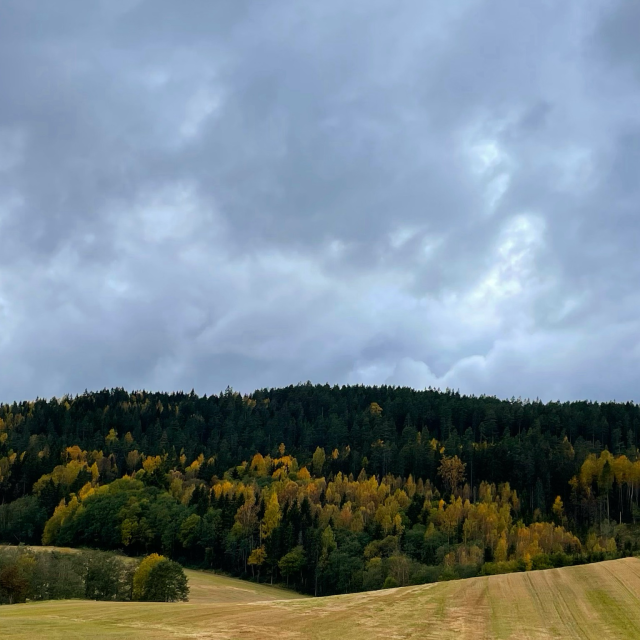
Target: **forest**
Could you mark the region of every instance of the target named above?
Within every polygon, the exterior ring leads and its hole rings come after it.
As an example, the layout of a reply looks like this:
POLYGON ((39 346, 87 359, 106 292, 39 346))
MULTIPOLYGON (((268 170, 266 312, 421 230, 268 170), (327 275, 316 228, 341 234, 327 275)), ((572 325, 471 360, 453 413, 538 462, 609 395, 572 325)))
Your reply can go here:
POLYGON ((640 409, 635 403, 549 402, 464 396, 456 392, 389 387, 306 385, 241 394, 229 389, 217 395, 135 392, 116 389, 51 399, 0 405, 0 541, 11 544, 40 544, 114 551, 134 557, 157 553, 189 566, 219 570, 248 579, 282 583, 307 594, 328 595, 489 574, 575 564, 632 554, 640 549, 639 508, 640 466, 637 445, 640 409))

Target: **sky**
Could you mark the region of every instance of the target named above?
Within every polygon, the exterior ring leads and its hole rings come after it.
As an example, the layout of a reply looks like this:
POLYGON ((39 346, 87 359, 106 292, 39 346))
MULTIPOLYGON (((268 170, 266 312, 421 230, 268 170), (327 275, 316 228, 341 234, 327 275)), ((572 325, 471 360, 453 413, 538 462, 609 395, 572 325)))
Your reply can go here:
POLYGON ((322 0, 182 0, 2 0, 0 14, 0 401, 9 402, 114 387, 216 394, 228 386, 242 392, 297 383, 385 384, 458 389, 461 393, 556 400, 640 400, 640 2, 587 0, 516 2, 512 0, 322 0))

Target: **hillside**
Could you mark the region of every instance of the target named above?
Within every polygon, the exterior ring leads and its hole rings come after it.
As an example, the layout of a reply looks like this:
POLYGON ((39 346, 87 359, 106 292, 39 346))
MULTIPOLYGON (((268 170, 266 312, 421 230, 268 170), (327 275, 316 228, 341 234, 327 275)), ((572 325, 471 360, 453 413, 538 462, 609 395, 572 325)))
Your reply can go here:
POLYGON ((0 608, 0 626, 4 638, 69 638, 78 637, 139 639, 152 637, 159 640, 195 638, 216 640, 236 638, 313 638, 318 640, 340 638, 402 639, 409 638, 504 639, 627 639, 640 637, 640 560, 629 558, 583 566, 469 579, 428 585, 313 599, 271 600, 276 596, 289 599, 292 594, 198 572, 189 572, 194 599, 184 604, 118 603, 71 601, 16 605, 0 608))
POLYGON ((189 599, 189 605, 231 604, 291 600, 305 598, 295 592, 266 584, 260 584, 208 572, 185 569, 190 588, 189 599))
POLYGON ((155 552, 181 563, 240 577, 257 576, 264 582, 285 583, 305 595, 328 596, 520 570, 555 568, 623 557, 640 551, 640 454, 635 444, 640 425, 640 407, 630 403, 541 403, 386 387, 337 387, 300 385, 242 395, 229 390, 218 396, 129 392, 122 389, 0 406, 0 543, 85 547, 140 556, 155 552))
MULTIPOLYGON (((190 589, 188 601, 192 604, 233 603, 297 599, 305 597, 294 591, 267 584, 257 583, 225 576, 208 571, 200 571, 184 568, 184 572, 187 576, 190 589)), ((67 554, 81 554, 82 550, 66 547, 42 546, 26 546, 22 548, 30 552, 41 553, 55 551, 67 554)), ((125 556, 119 556, 122 560, 135 566, 139 560, 125 556)), ((11 549, 12 547, 0 544, 0 553, 5 549, 11 549)))

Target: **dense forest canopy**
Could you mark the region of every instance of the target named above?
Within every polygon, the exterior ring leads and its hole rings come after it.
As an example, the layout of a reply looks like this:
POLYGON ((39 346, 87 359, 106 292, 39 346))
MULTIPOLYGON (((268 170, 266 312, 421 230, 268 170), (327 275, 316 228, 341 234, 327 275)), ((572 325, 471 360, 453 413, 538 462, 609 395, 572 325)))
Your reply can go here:
POLYGON ((0 540, 117 549, 133 555, 158 552, 191 564, 222 569, 247 577, 284 581, 310 593, 333 593, 496 571, 550 566, 634 551, 639 546, 635 530, 640 474, 637 446, 640 409, 635 403, 550 402, 463 396, 456 392, 389 387, 310 385, 306 384, 242 395, 229 389, 219 395, 199 397, 194 393, 130 393, 118 388, 57 399, 0 405, 0 540))

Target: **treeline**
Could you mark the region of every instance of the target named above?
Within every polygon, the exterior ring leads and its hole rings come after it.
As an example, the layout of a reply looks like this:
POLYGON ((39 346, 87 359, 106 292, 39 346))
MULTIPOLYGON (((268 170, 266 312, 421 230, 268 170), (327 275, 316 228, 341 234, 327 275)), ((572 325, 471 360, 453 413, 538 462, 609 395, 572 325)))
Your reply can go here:
POLYGON ((184 571, 180 565, 157 554, 150 555, 140 562, 108 552, 85 550, 46 550, 23 547, 0 547, 0 604, 13 604, 38 600, 81 599, 119 601, 139 600, 169 602, 187 599, 189 589, 184 571))
POLYGON ((350 386, 334 387, 305 384, 282 389, 260 390, 246 397, 229 390, 219 395, 200 397, 194 394, 130 393, 118 388, 74 397, 0 405, 0 470, 0 504, 25 495, 43 474, 52 472, 66 448, 75 445, 86 451, 101 450, 113 463, 102 462, 103 482, 112 468, 120 474, 136 470, 136 457, 126 459, 133 450, 146 455, 168 455, 175 463, 183 453, 189 461, 203 453, 206 462, 201 478, 209 479, 259 452, 276 456, 278 444, 285 442, 288 452, 306 464, 317 447, 340 455, 331 462, 329 471, 357 475, 363 467, 368 474, 435 479, 440 456, 429 444, 435 438, 449 455, 459 455, 467 465, 470 484, 508 482, 518 491, 526 511, 550 506, 556 495, 566 495, 567 483, 589 453, 607 449, 614 454, 635 455, 640 425, 640 408, 632 403, 548 403, 465 396, 453 392, 415 391, 407 388, 350 386), (19 454, 12 462, 6 459, 9 450, 19 454), (382 409, 379 413, 368 411, 373 402, 382 409))
POLYGON ((0 547, 0 604, 10 604, 34 600, 44 600, 80 598, 98 600, 130 600, 132 596, 133 578, 137 565, 128 558, 119 557, 111 553, 92 551, 64 552, 60 551, 31 550, 27 548, 13 547, 0 547))
POLYGON ((242 396, 230 390, 218 395, 128 393, 119 389, 51 400, 0 406, 0 540, 119 550, 134 556, 157 552, 190 565, 219 569, 256 580, 283 581, 306 593, 328 594, 504 571, 557 566, 635 552, 640 547, 636 526, 640 472, 636 442, 640 413, 636 404, 548 403, 468 397, 455 393, 384 387, 332 387, 306 385, 242 396))

